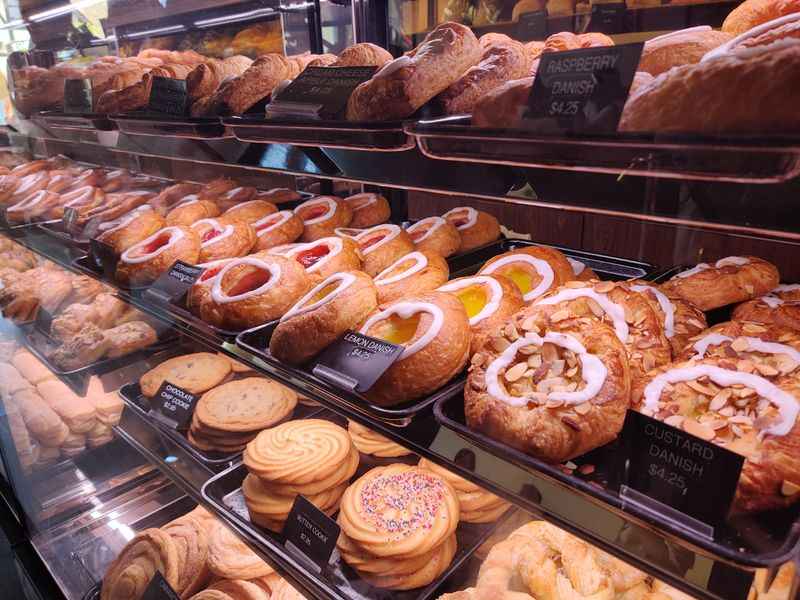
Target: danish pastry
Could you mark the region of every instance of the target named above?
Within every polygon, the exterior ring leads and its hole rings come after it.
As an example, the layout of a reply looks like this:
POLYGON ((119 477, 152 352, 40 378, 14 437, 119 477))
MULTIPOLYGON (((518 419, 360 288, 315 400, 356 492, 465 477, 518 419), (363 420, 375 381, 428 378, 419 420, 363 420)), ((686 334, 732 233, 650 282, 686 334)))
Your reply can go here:
POLYGON ((112 247, 117 255, 122 253, 129 248, 145 239, 166 226, 164 218, 147 204, 136 209, 114 221, 102 223, 98 226, 99 233, 97 240, 112 247))
POLYGON ((456 491, 459 500, 460 510, 460 521, 471 523, 493 523, 511 507, 510 503, 439 465, 422 457, 418 462, 418 467, 433 472, 443 479, 449 482, 456 491))
POLYGON ((301 199, 301 194, 296 190, 285 188, 273 188, 265 191, 259 191, 255 199, 265 200, 276 205, 301 199))
POLYGON ((381 224, 363 231, 354 238, 358 244, 363 256, 363 268, 370 276, 374 277, 391 265, 401 257, 413 251, 415 246, 408 234, 399 226, 392 224, 381 224))
POLYGON ((792 366, 794 361, 800 361, 800 333, 780 326, 746 321, 730 321, 718 324, 690 338, 679 357, 683 361, 707 358, 723 359, 728 358, 732 359, 730 366, 735 365, 737 359, 746 357, 750 354, 757 353, 760 359, 758 367, 768 375, 773 373, 772 367, 780 372, 786 371, 786 365, 792 366))
POLYGON ((215 201, 222 211, 226 211, 251 201, 255 196, 257 191, 254 187, 246 186, 238 186, 226 191, 218 196, 215 201))
POLYGON ((524 302, 521 292, 511 280, 502 275, 480 275, 472 277, 457 278, 440 287, 437 291, 453 294, 460 300, 466 309, 472 334, 471 349, 471 354, 477 352, 484 344, 490 335, 495 331, 514 314, 523 308, 524 302))
POLYGON ((562 462, 613 440, 621 430, 630 401, 631 373, 624 347, 612 328, 596 319, 567 314, 555 322, 531 307, 516 314, 506 327, 498 330, 472 359, 465 391, 465 416, 469 426, 528 454, 549 462, 562 462))
POLYGON ((277 359, 293 365, 304 364, 349 330, 355 329, 378 305, 376 288, 369 276, 359 271, 344 271, 331 274, 314 287, 283 315, 270 340, 270 353, 277 359))
POLYGON ((187 293, 186 300, 186 308, 196 316, 200 316, 201 312, 200 307, 210 299, 210 295, 213 283, 223 267, 234 259, 224 259, 196 265, 205 269, 198 277, 187 293))
POLYGON ((189 227, 181 226, 169 226, 158 231, 149 237, 125 250, 120 257, 116 272, 116 280, 125 285, 143 285, 152 283, 164 272, 169 269, 177 259, 195 265, 199 260, 201 242, 198 233, 189 227))
POLYGON ((458 252, 461 245, 461 236, 455 226, 441 217, 433 216, 421 220, 408 227, 406 231, 418 249, 423 251, 427 250, 435 252, 446 258, 458 252))
POLYGON ((284 210, 265 217, 256 221, 252 224, 255 230, 256 236, 256 243, 255 248, 258 250, 264 250, 291 243, 298 239, 302 235, 304 228, 302 220, 290 210, 284 210))
POLYGON ((662 285, 665 292, 672 293, 695 305, 702 310, 708 310, 756 298, 767 293, 779 284, 779 274, 777 268, 770 263, 757 257, 746 257, 732 256, 718 260, 715 264, 701 263, 691 269, 681 272, 662 285))
POLYGON ((479 271, 479 275, 489 275, 498 274, 506 277, 513 281, 521 293, 525 302, 530 303, 549 291, 558 287, 574 278, 572 267, 565 256, 558 250, 544 246, 529 246, 510 251, 495 257, 486 262, 479 271))
POLYGON ((574 316, 583 316, 609 323, 627 350, 631 371, 631 377, 635 380, 653 368, 668 363, 671 357, 671 347, 664 333, 656 307, 646 294, 632 290, 627 282, 585 282, 573 281, 535 301, 531 308, 533 312, 543 311, 550 323, 574 316))
POLYGON ((319 239, 313 242, 302 244, 288 250, 284 255, 289 258, 293 258, 305 268, 307 273, 315 280, 323 279, 334 273, 351 270, 361 270, 362 262, 360 250, 357 243, 350 239, 333 236, 319 239))
POLYGON ((60 195, 56 193, 45 190, 41 190, 28 196, 21 201, 7 208, 6 213, 6 218, 9 223, 21 223, 32 222, 58 204, 60 200, 60 195))
POLYGON ((220 221, 226 223, 232 220, 237 220, 252 224, 261 220, 267 216, 276 213, 278 209, 272 202, 260 199, 254 199, 231 207, 220 216, 220 221))
POLYGON ((600 280, 596 273, 584 263, 574 259, 567 257, 567 260, 571 266, 573 271, 574 279, 582 281, 600 280))
POLYGON ((378 311, 369 316, 360 329, 360 333, 404 347, 401 355, 365 394, 370 401, 380 405, 391 405, 416 399, 438 389, 463 370, 468 360, 471 340, 468 316, 463 304, 450 294, 439 292, 428 292, 380 306, 378 311))
POLYGON ((395 458, 412 454, 411 451, 367 427, 355 421, 348 419, 348 432, 355 446, 361 453, 380 458, 395 458))
POLYGON ((457 207, 444 214, 443 218, 455 226, 460 235, 461 241, 458 252, 466 252, 487 244, 500 238, 501 234, 499 223, 495 217, 489 214, 470 207, 457 207))
POLYGON ((225 265, 214 280, 208 301, 200 305, 201 318, 215 326, 231 329, 245 329, 278 319, 311 287, 311 278, 296 260, 276 255, 264 255, 238 258, 225 265))
POLYGON ((377 289, 379 303, 391 302, 402 297, 435 290, 447 281, 449 276, 449 267, 447 263, 438 253, 430 252, 414 251, 400 258, 377 275, 374 279, 374 283, 377 289))
POLYGON ((722 25, 722 31, 734 35, 739 35, 761 24, 792 13, 800 12, 800 4, 795 0, 745 0, 728 14, 722 25))
POLYGON ((191 194, 187 196, 166 214, 166 222, 168 226, 177 225, 189 226, 199 220, 207 218, 213 218, 219 216, 221 211, 214 201, 199 198, 196 194, 191 194))
POLYGON ((243 256, 249 253, 256 241, 255 229, 248 223, 244 221, 233 219, 223 221, 212 218, 196 220, 190 227, 200 235, 201 243, 199 261, 204 263, 221 259, 243 256))
POLYGON ((800 284, 783 284, 778 286, 769 293, 756 299, 745 302, 736 306, 732 314, 732 319, 739 321, 751 321, 768 324, 772 324, 800 331, 800 284))
POLYGON ((388 201, 384 196, 374 193, 360 193, 343 199, 350 207, 353 214, 352 219, 348 226, 354 228, 368 228, 388 221, 391 215, 391 210, 388 201))
POLYGON ((323 237, 332 236, 336 227, 347 227, 352 219, 352 210, 349 204, 334 196, 318 196, 301 204, 294 209, 294 213, 303 221, 304 230, 300 240, 304 242, 311 242, 323 237))
MULTIPOLYGON (((785 346, 785 352, 761 357, 759 352, 748 352, 742 360, 731 356, 721 359, 706 358, 667 365, 652 372, 634 386, 633 401, 640 411, 695 436, 719 445, 744 456, 745 460, 733 504, 736 512, 753 512, 786 507, 800 499, 800 459, 796 450, 800 441, 800 427, 796 424, 800 403, 799 354, 793 347, 785 346)), ((737 353, 733 342, 728 348, 737 353)))
POLYGON ((661 321, 665 337, 670 341, 673 359, 685 348, 689 338, 696 335, 707 328, 705 314, 692 304, 681 298, 660 289, 657 285, 646 281, 635 280, 630 282, 630 287, 633 291, 643 293, 653 302, 653 306, 661 321))

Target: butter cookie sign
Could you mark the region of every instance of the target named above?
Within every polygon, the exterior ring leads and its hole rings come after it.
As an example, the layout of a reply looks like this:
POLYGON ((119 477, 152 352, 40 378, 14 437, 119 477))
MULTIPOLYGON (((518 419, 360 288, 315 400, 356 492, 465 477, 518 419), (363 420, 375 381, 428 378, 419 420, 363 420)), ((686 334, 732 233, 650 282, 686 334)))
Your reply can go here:
POLYGON ((523 126, 539 133, 612 133, 616 131, 636 70, 643 47, 642 43, 588 49, 542 54, 532 89, 523 126))

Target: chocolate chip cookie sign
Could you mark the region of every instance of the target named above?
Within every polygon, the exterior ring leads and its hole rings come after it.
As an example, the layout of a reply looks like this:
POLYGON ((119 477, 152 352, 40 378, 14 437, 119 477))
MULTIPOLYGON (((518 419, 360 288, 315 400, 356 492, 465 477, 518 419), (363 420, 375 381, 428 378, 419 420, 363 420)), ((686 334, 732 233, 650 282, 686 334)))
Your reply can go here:
POLYGON ((173 428, 181 430, 188 428, 198 397, 191 393, 165 380, 161 385, 155 397, 155 407, 149 412, 153 417, 173 428))

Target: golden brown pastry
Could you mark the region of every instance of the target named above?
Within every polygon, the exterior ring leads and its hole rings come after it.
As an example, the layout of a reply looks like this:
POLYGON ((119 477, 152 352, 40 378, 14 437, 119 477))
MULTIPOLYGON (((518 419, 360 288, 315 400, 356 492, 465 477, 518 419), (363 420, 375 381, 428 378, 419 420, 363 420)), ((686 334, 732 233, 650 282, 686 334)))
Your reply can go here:
POLYGON ((662 285, 665 292, 674 294, 693 304, 702 310, 709 310, 735 303, 754 299, 767 293, 779 284, 779 274, 777 268, 770 263, 757 257, 748 256, 744 257, 732 256, 717 260, 713 265, 702 263, 678 274, 662 285))
POLYGON ((254 223, 278 211, 277 207, 271 202, 261 199, 253 199, 235 205, 228 209, 219 217, 221 222, 227 222, 231 220, 239 220, 248 223, 254 223))
POLYGON ((109 566, 103 579, 101 600, 111 600, 140 598, 156 571, 160 571, 165 580, 171 587, 176 588, 179 583, 179 561, 176 548, 169 534, 155 528, 141 531, 133 537, 109 566))
POLYGON ((299 239, 304 230, 303 221, 290 210, 283 210, 258 220, 253 223, 256 234, 256 243, 255 248, 260 251, 291 243, 299 239))
POLYGON ((478 62, 481 50, 477 39, 469 28, 458 23, 446 22, 434 28, 413 51, 388 63, 374 75, 372 79, 359 85, 350 96, 347 108, 347 120, 368 121, 401 119, 408 117, 429 100, 449 87, 470 67, 478 62))
POLYGON ((793 330, 776 325, 749 321, 731 321, 718 324, 693 336, 688 342, 678 358, 682 361, 695 360, 706 358, 731 359, 731 366, 735 365, 738 359, 747 359, 750 354, 756 354, 759 359, 758 368, 769 374, 774 374, 770 366, 780 372, 786 371, 800 355, 792 351, 800 350, 800 334, 793 330))
POLYGON ((653 38, 645 42, 638 69, 656 76, 676 66, 698 63, 705 54, 733 38, 731 34, 714 30, 707 26, 701 26, 672 32, 653 38))
POLYGON ((388 201, 382 195, 374 193, 360 193, 345 198, 344 202, 350 206, 353 214, 349 227, 356 228, 368 228, 388 221, 391 215, 391 210, 388 201))
POLYGON ((201 242, 198 233, 189 227, 179 226, 173 226, 161 229, 142 241, 130 247, 121 254, 118 264, 115 277, 121 283, 125 285, 144 285, 152 283, 164 272, 169 269, 176 260, 181 260, 195 265, 199 260, 201 242))
POLYGON ((369 276, 362 272, 353 270, 334 273, 323 280, 313 288, 282 316, 272 335, 270 342, 270 353, 279 360, 295 365, 303 364, 318 354, 347 331, 354 329, 371 313, 376 309, 378 304, 376 287, 369 276))
POLYGON ((118 256, 132 246, 147 238, 166 226, 165 219, 149 205, 143 205, 116 220, 102 223, 98 227, 99 234, 96 239, 112 247, 118 256))
POLYGON ((186 77, 187 89, 190 98, 194 100, 214 93, 224 80, 241 75, 253 62, 250 58, 240 55, 226 58, 222 60, 212 59, 195 67, 186 77))
POLYGON ((758 25, 792 13, 800 12, 800 4, 795 0, 746 0, 729 13, 722 25, 722 31, 735 35, 739 35, 758 25))
POLYGON ((367 427, 355 421, 348 419, 348 433, 357 449, 362 453, 380 458, 393 458, 410 455, 412 452, 404 447, 367 427))
POLYGON ((214 575, 223 578, 235 578, 247 579, 264 576, 275 571, 257 555, 234 533, 219 521, 214 521, 209 532, 208 553, 208 567, 214 575))
POLYGON ((255 244, 256 240, 256 235, 254 227, 245 221, 234 219, 228 219, 224 221, 212 218, 195 221, 190 227, 200 236, 201 242, 199 260, 202 263, 228 258, 243 256, 249 253, 255 244))
POLYGON ((415 251, 401 257, 374 277, 374 281, 378 294, 378 300, 381 304, 393 301, 402 297, 435 290, 449 279, 449 267, 446 261, 438 253, 426 251, 415 251))
POLYGON ((218 216, 222 213, 219 207, 214 201, 200 198, 196 193, 185 197, 171 210, 166 214, 166 221, 167 225, 178 225, 189 226, 201 219, 213 218, 218 216))
POLYGON ((353 214, 351 206, 336 196, 318 196, 301 204, 294 209, 294 214, 303 221, 304 230, 300 241, 310 242, 320 238, 334 235, 334 230, 339 227, 346 227, 350 224, 353 214))
POLYGON ((427 250, 435 252, 446 258, 458 252, 461 244, 461 237, 457 228, 442 217, 432 216, 420 220, 408 227, 406 231, 419 250, 427 250))
POLYGON ((401 257, 413 251, 416 247, 405 230, 394 224, 381 224, 363 231, 354 237, 363 256, 363 268, 370 276, 375 277, 401 257))
POLYGON ((522 295, 524 302, 531 303, 547 292, 560 286, 573 279, 573 270, 565 255, 556 249, 545 246, 526 246, 497 256, 486 262, 479 271, 479 275, 491 275, 498 274, 506 277, 513 281, 522 295))
POLYGON ((285 252, 284 256, 294 259, 300 264, 315 283, 334 273, 351 270, 361 270, 362 264, 361 252, 355 240, 334 236, 317 239, 313 242, 298 245, 285 252))
POLYGON ((800 284, 782 284, 773 289, 770 293, 756 299, 745 302, 736 306, 732 314, 732 319, 739 321, 750 321, 774 325, 800 331, 800 284))
POLYGON ((392 55, 386 50, 372 43, 357 43, 343 50, 335 61, 329 66, 336 67, 365 66, 375 66, 380 68, 392 60, 392 55))
POLYGON ((501 234, 499 223, 494 216, 467 206, 453 208, 442 216, 443 218, 456 227, 460 235, 461 242, 459 248, 459 252, 466 252, 487 244, 500 238, 501 234))
POLYGON ((450 294, 439 292, 427 292, 382 305, 364 321, 360 328, 362 334, 403 346, 403 353, 365 394, 370 401, 380 405, 391 405, 419 398, 438 389, 462 371, 468 360, 471 340, 469 321, 466 310, 461 302, 450 294))
MULTIPOLYGON (((210 97, 203 106, 205 114, 230 114, 239 115, 244 113, 257 103, 270 95, 275 87, 284 80, 292 78, 292 74, 297 67, 281 54, 274 53, 259 57, 251 66, 240 75, 222 84, 210 97)), ((195 113, 194 105, 191 113, 195 113)))

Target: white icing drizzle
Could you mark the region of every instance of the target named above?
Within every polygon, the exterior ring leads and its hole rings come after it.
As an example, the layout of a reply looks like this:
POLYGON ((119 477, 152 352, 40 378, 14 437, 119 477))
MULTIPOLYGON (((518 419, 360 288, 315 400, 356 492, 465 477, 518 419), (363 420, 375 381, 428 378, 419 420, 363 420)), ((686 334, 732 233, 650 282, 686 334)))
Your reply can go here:
POLYGON ((272 231, 286 223, 293 215, 293 212, 288 210, 284 210, 279 212, 268 215, 254 222, 252 225, 256 230, 256 235, 259 237, 267 233, 272 231), (276 220, 273 224, 260 230, 259 227, 263 224, 271 220, 276 220))
POLYGON ((405 347, 403 352, 397 360, 401 361, 410 357, 428 345, 439 333, 444 323, 444 315, 440 307, 432 303, 407 301, 400 301, 381 311, 372 315, 360 329, 360 333, 367 335, 370 328, 380 321, 385 320, 395 314, 402 319, 408 319, 421 312, 426 312, 432 316, 433 320, 426 332, 410 345, 405 347))
POLYGON ((7 212, 16 212, 29 209, 33 207, 43 200, 48 193, 47 190, 41 190, 28 196, 21 201, 7 209, 7 212))
POLYGON ((361 210, 376 203, 378 198, 376 194, 368 193, 364 193, 362 194, 357 194, 346 199, 345 200, 351 207, 353 211, 361 210))
POLYGON ((674 337, 675 332, 674 328, 675 312, 675 306, 664 293, 653 286, 641 285, 632 285, 631 289, 637 292, 644 293, 649 292, 654 295, 664 315, 664 327, 665 335, 668 339, 674 337))
POLYGON ((718 260, 715 264, 715 268, 720 268, 726 266, 741 266, 750 263, 749 259, 742 257, 735 256, 731 256, 718 260))
POLYGON ((230 262, 235 259, 228 258, 220 259, 199 264, 198 267, 203 267, 204 271, 200 275, 194 285, 199 286, 208 286, 213 284, 219 277, 222 271, 221 269, 214 275, 208 279, 202 279, 207 270, 215 268, 216 266, 230 262))
POLYGON ((592 298, 612 320, 617 337, 624 343, 628 342, 629 330, 628 325, 625 319, 624 307, 610 300, 606 294, 601 294, 590 288, 563 288, 554 295, 550 297, 539 300, 534 304, 547 305, 553 305, 561 302, 574 300, 581 297, 585 297, 592 298))
POLYGON ((326 197, 319 198, 313 198, 299 205, 294 209, 294 213, 296 214, 302 219, 301 211, 305 208, 317 205, 324 204, 327 206, 326 212, 322 215, 309 220, 303 220, 304 225, 312 225, 330 219, 335 213, 337 209, 337 204, 332 198, 326 197))
POLYGON ((98 231, 108 233, 114 232, 128 225, 143 212, 146 212, 153 209, 151 205, 142 205, 125 214, 124 216, 119 219, 102 223, 98 227, 98 231))
POLYGON ((414 241, 416 243, 420 243, 426 239, 437 229, 447 222, 444 218, 437 216, 433 216, 431 217, 425 218, 409 226, 406 231, 410 234, 414 233, 416 230, 424 228, 430 223, 432 224, 421 237, 414 241))
POLYGON ((450 219, 447 217, 453 216, 457 213, 466 211, 467 220, 464 224, 456 226, 459 231, 473 227, 477 223, 478 213, 473 207, 457 207, 443 214, 445 221, 450 219))
POLYGON ((485 373, 485 379, 487 386, 487 391, 494 397, 511 406, 517 407, 526 405, 530 401, 541 402, 534 397, 525 395, 517 397, 507 394, 498 381, 500 370, 509 366, 513 361, 518 351, 522 347, 532 345, 541 346, 545 343, 552 343, 575 353, 581 363, 581 376, 585 384, 583 389, 571 392, 547 392, 547 399, 561 401, 568 405, 576 405, 589 401, 599 393, 607 377, 607 368, 597 356, 588 353, 585 347, 575 338, 569 334, 548 332, 542 337, 532 332, 528 332, 525 336, 514 342, 489 364, 485 373))
POLYGON ((655 414, 658 409, 659 401, 665 385, 695 380, 705 376, 718 385, 725 387, 740 384, 752 389, 760 396, 766 399, 778 408, 781 420, 762 431, 778 436, 786 435, 793 427, 800 407, 796 398, 792 395, 782 390, 764 378, 750 373, 728 370, 716 366, 703 364, 686 367, 672 369, 658 375, 645 387, 643 409, 650 414, 655 414))
POLYGON ((399 226, 392 224, 382 224, 365 230, 353 238, 360 244, 363 239, 369 239, 373 233, 383 230, 387 230, 388 232, 382 239, 367 248, 361 248, 362 253, 366 255, 376 250, 390 241, 397 237, 402 230, 399 226))
POLYGON ((285 256, 288 252, 303 244, 297 243, 289 243, 285 244, 279 245, 269 249, 266 251, 270 254, 280 255, 285 256))
POLYGON ((420 252, 413 252, 403 256, 381 272, 374 279, 375 285, 387 285, 395 283, 401 280, 414 275, 428 266, 428 260, 426 256, 420 252), (387 278, 388 273, 395 269, 402 263, 409 261, 414 261, 411 265, 399 273, 387 278))
POLYGON ((323 266, 341 252, 343 248, 343 243, 341 238, 331 236, 320 239, 313 242, 298 245, 285 252, 285 256, 292 258, 296 258, 296 256, 306 250, 322 246, 326 246, 329 250, 328 254, 322 257, 305 270, 310 273, 320 270, 323 266))
POLYGON ((567 257, 567 259, 572 268, 574 275, 578 276, 586 269, 586 265, 583 263, 574 259, 567 257))
POLYGON ((229 224, 223 227, 216 218, 205 218, 197 221, 191 225, 192 229, 197 229, 204 225, 209 225, 214 232, 221 232, 207 241, 206 241, 201 244, 201 248, 207 248, 207 247, 220 242, 231 236, 234 231, 233 225, 229 224))
POLYGON ((247 207, 255 205, 264 203, 266 201, 259 199, 254 199, 234 206, 227 210, 224 214, 227 216, 234 214, 238 211, 247 207))
MULTIPOLYGON (((768 342, 756 337, 741 336, 737 339, 742 339, 746 341, 748 345, 748 350, 761 353, 778 355, 783 354, 787 355, 795 361, 800 363, 800 352, 788 345, 772 342, 768 342)), ((716 332, 707 334, 695 342, 692 347, 696 354, 691 358, 704 358, 709 346, 717 346, 727 342, 732 342, 734 338, 716 332)))
POLYGON ((351 239, 356 239, 358 235, 364 231, 363 229, 353 228, 340 227, 334 229, 334 234, 341 237, 345 237, 351 239))
POLYGON ((198 203, 199 202, 199 198, 197 194, 191 194, 186 196, 177 203, 172 209, 173 210, 198 203))
POLYGON ((222 198, 228 200, 232 199, 245 188, 241 187, 237 187, 230 190, 229 190, 223 194, 222 198))
POLYGON ((475 285, 485 286, 489 288, 490 292, 489 297, 484 307, 475 315, 469 321, 470 326, 475 326, 496 312, 499 308, 503 293, 502 287, 498 281, 492 277, 479 275, 448 283, 438 288, 437 291, 448 292, 454 292, 475 285))
POLYGON ((711 268, 708 263, 700 263, 692 268, 679 273, 674 276, 674 278, 678 278, 680 279, 688 277, 706 270, 711 268))
POLYGON ((219 304, 225 304, 248 299, 255 296, 260 295, 268 291, 278 283, 281 276, 281 269, 280 265, 256 258, 252 257, 243 257, 232 261, 225 266, 214 279, 214 281, 211 291, 211 296, 214 301, 219 304), (230 296, 222 290, 222 283, 224 275, 228 273, 232 268, 239 265, 249 265, 270 272, 270 279, 259 287, 237 295, 230 296))
POLYGON ((95 188, 91 186, 83 186, 70 193, 73 194, 78 194, 77 196, 65 204, 64 203, 64 208, 78 206, 85 203, 87 199, 93 196, 95 188))
POLYGON ((771 291, 780 293, 781 292, 787 292, 796 291, 800 290, 800 284, 780 284, 775 288, 771 291))
POLYGON ((131 264, 140 264, 155 258, 179 241, 185 236, 184 232, 176 226, 164 228, 156 232, 144 240, 126 250, 120 257, 121 261, 131 264), (147 246, 166 232, 169 236, 168 242, 152 252, 138 256, 134 255, 139 250, 147 246))
POLYGON ((347 289, 356 280, 356 276, 351 273, 344 272, 332 274, 314 287, 281 317, 280 322, 283 322, 289 319, 306 313, 314 310, 333 300, 336 296, 347 289), (334 282, 338 282, 337 287, 323 298, 306 306, 306 303, 323 289, 334 282))
POLYGON ((28 192, 28 190, 34 186, 40 180, 45 176, 43 172, 34 173, 24 177, 20 180, 20 186, 15 190, 14 195, 22 195, 28 192))
POLYGON ((496 272, 500 268, 517 262, 526 263, 532 266, 541 278, 541 280, 534 288, 523 295, 524 302, 530 302, 542 295, 552 286, 554 279, 554 271, 548 262, 525 253, 513 253, 509 255, 501 258, 484 268, 481 272, 485 274, 491 274, 496 272))
POLYGON ((784 304, 784 300, 776 296, 770 295, 766 295, 762 297, 759 300, 771 308, 775 308, 783 304, 784 304))
MULTIPOLYGON (((701 62, 707 61, 729 53, 747 39, 757 37, 769 30, 800 19, 800 13, 793 13, 761 24, 746 31, 734 38, 711 50, 702 57, 701 62)), ((756 48, 750 48, 751 51, 756 48)))

